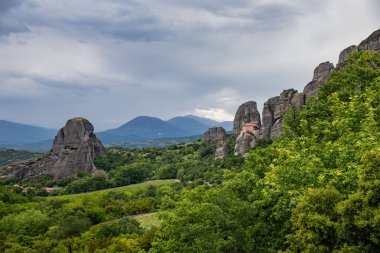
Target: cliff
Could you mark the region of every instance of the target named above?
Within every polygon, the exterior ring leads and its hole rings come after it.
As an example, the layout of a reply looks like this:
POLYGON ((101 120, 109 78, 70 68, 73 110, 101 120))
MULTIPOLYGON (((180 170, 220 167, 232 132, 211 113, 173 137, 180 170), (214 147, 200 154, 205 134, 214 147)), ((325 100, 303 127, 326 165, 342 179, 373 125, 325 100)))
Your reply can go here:
POLYGON ((250 149, 256 145, 258 138, 265 139, 275 139, 280 135, 283 129, 284 121, 283 117, 287 110, 292 109, 298 109, 304 106, 310 97, 316 97, 320 88, 327 80, 331 72, 338 70, 344 66, 346 60, 353 52, 365 50, 376 50, 380 52, 380 29, 371 34, 370 36, 361 42, 358 46, 354 45, 350 46, 342 51, 339 56, 339 60, 336 67, 331 63, 327 61, 319 64, 314 70, 313 78, 304 88, 302 92, 291 89, 284 90, 280 95, 270 98, 264 103, 262 115, 262 126, 260 114, 257 110, 257 106, 256 102, 250 101, 243 104, 239 107, 235 115, 233 133, 233 135, 236 139, 235 154, 245 155, 250 149), (243 131, 242 126, 245 123, 256 123, 260 128, 260 133, 258 134, 251 131, 243 131))

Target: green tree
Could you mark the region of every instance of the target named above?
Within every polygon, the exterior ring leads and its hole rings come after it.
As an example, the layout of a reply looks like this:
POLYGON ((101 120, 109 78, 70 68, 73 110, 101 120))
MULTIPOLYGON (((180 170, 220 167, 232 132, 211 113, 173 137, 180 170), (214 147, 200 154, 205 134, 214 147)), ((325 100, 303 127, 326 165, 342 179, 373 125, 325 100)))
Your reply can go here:
POLYGON ((48 216, 40 211, 38 210, 32 209, 26 211, 19 214, 11 214, 4 217, 0 222, 0 230, 13 235, 24 235, 35 236, 46 232, 49 226, 50 220, 48 216))

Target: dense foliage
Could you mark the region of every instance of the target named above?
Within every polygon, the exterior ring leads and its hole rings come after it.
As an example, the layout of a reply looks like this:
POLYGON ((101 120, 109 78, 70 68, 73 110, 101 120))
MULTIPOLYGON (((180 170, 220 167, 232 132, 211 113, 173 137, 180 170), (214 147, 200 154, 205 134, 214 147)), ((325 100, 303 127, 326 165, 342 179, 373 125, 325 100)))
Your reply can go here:
POLYGON ((305 107, 298 111, 288 112, 286 131, 283 137, 266 147, 258 147, 250 152, 242 172, 226 174, 222 186, 214 189, 206 190, 200 187, 183 194, 183 200, 177 203, 175 211, 169 214, 155 240, 152 252, 334 252, 378 252, 380 245, 380 127, 380 58, 377 52, 360 52, 352 55, 343 69, 333 72, 328 81, 322 88, 317 99, 311 97, 305 107))

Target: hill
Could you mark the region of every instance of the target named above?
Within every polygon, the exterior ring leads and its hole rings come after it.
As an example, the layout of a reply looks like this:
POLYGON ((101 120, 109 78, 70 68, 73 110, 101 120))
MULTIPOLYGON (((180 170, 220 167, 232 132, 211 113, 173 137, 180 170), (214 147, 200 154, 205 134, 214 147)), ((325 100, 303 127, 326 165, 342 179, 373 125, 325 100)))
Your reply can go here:
POLYGON ((108 130, 97 133, 97 136, 104 144, 112 146, 135 147, 158 147, 187 142, 197 139, 201 135, 210 127, 223 124, 229 132, 232 128, 232 122, 227 121, 222 123, 209 119, 191 115, 175 117, 167 121, 165 121, 155 117, 141 116, 135 118, 123 125, 115 129, 108 130))
POLYGON ((200 134, 206 131, 211 126, 202 123, 197 120, 191 118, 180 116, 179 116, 166 121, 169 123, 178 128, 183 130, 184 132, 188 132, 192 135, 195 135, 200 134))
POLYGON ((215 252, 379 252, 380 168, 380 56, 377 52, 354 52, 340 69, 333 71, 318 93, 318 97, 310 98, 304 107, 296 110, 289 110, 285 115, 285 133, 268 146, 256 147, 249 152, 243 171, 235 173, 229 172, 221 187, 206 190, 200 187, 184 194, 173 213, 163 222, 154 249, 158 252, 164 252, 167 247, 175 251, 191 251, 195 247, 202 251, 220 245, 220 250, 215 252), (203 231, 210 231, 206 235, 203 231))
POLYGON ((31 125, 21 124, 4 120, 0 120, 0 147, 9 147, 39 142, 47 140, 54 139, 54 138, 58 130, 44 128, 31 125))
POLYGON ((129 141, 135 141, 147 139, 156 139, 166 137, 178 137, 182 136, 191 135, 191 133, 182 129, 176 127, 169 123, 158 118, 145 116, 140 116, 135 118, 123 125, 115 129, 108 130, 101 132, 97 133, 97 135, 102 142, 109 145, 122 144, 129 141))

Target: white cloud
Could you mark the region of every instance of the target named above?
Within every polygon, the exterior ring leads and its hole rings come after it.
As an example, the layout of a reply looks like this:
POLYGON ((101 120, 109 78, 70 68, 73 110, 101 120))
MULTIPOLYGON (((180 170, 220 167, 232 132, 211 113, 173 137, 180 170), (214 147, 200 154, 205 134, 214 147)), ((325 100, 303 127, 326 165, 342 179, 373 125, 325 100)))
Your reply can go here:
POLYGON ((197 116, 209 118, 213 119, 217 121, 229 121, 233 120, 234 116, 223 109, 221 108, 210 108, 206 109, 195 109, 195 115, 197 116))

